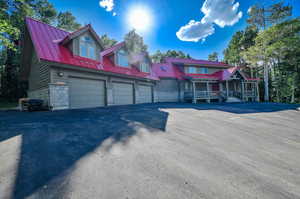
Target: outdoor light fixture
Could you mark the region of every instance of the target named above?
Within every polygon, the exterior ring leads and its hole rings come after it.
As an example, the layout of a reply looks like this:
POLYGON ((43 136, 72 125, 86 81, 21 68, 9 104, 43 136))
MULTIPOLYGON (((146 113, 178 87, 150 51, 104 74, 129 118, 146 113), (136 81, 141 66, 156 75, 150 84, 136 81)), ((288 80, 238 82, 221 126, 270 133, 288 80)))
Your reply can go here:
POLYGON ((64 75, 64 73, 63 72, 59 72, 56 74, 60 77, 63 77, 64 75))

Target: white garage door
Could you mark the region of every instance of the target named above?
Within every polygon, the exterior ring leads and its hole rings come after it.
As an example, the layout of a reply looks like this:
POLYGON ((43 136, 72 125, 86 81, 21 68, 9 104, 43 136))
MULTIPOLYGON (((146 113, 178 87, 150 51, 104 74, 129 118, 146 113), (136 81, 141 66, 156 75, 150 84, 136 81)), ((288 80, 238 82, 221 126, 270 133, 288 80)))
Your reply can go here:
POLYGON ((140 97, 139 102, 142 103, 152 103, 152 88, 151 86, 139 85, 139 99, 140 97))
POLYGON ((133 104, 134 100, 133 99, 133 86, 132 84, 122 83, 113 82, 113 100, 115 105, 120 105, 133 104))
POLYGON ((70 99, 70 107, 73 108, 85 108, 96 107, 105 106, 105 82, 100 80, 83 79, 79 78, 71 78, 69 79, 70 85, 69 95, 70 99))

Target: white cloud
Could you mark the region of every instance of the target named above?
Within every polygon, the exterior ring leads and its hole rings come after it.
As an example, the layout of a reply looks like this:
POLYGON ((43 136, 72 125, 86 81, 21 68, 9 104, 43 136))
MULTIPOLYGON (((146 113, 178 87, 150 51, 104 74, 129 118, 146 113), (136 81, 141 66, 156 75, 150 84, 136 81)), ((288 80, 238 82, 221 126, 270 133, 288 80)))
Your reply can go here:
POLYGON ((192 41, 196 42, 200 40, 205 40, 206 37, 214 33, 214 24, 216 24, 222 28, 226 26, 231 26, 238 22, 242 16, 242 12, 238 11, 239 3, 234 0, 205 0, 202 6, 201 10, 205 16, 199 21, 192 20, 186 25, 182 26, 176 34, 179 39, 183 41, 192 41))
POLYGON ((238 12, 239 4, 239 2, 235 3, 235 0, 206 0, 203 4, 201 11, 206 15, 202 18, 201 22, 206 23, 212 22, 222 27, 227 26, 225 25, 231 26, 238 22, 239 20, 242 16, 242 11, 238 12))
POLYGON ((213 24, 209 23, 205 23, 194 21, 196 20, 192 20, 186 25, 181 27, 177 33, 176 34, 179 39, 183 41, 190 41, 197 42, 200 40, 205 40, 206 37, 214 33, 214 29, 213 24))
POLYGON ((115 12, 113 12, 113 16, 116 16, 118 14, 115 12))
POLYGON ((103 9, 104 7, 106 11, 109 12, 113 10, 114 6, 114 0, 101 0, 99 3, 99 4, 103 9))

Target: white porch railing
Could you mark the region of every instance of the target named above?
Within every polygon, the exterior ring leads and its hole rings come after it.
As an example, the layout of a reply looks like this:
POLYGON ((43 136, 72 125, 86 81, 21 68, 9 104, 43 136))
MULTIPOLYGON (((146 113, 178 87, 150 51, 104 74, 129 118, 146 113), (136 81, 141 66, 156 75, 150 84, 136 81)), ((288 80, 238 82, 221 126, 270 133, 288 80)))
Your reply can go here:
MULTIPOLYGON (((207 99, 211 98, 209 99, 219 98, 220 94, 220 91, 195 91, 195 98, 200 99, 207 99)), ((185 99, 186 98, 193 98, 193 92, 191 91, 188 91, 184 92, 185 99)))

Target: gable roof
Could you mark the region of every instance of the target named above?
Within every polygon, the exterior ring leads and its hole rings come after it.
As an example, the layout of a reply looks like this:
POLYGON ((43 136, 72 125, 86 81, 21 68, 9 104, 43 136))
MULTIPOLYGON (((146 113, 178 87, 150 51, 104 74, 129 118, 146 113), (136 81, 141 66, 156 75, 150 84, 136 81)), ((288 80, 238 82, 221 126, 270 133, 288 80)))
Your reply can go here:
MULTIPOLYGON (((114 73, 131 76, 139 78, 144 78, 154 80, 158 80, 157 76, 153 72, 145 74, 141 72, 137 71, 132 71, 124 70, 119 68, 113 69, 111 65, 106 62, 102 64, 100 61, 74 55, 71 52, 66 46, 60 44, 63 40, 67 38, 71 38, 78 33, 71 33, 49 25, 34 19, 26 17, 25 21, 37 55, 38 59, 46 61, 52 62, 69 65, 101 71, 114 73)), ((83 27, 84 30, 87 27, 83 27)), ((79 31, 83 31, 81 28, 79 31)))
POLYGON ((81 35, 84 33, 89 31, 92 35, 101 48, 104 49, 100 39, 99 37, 90 24, 89 24, 85 26, 80 28, 77 30, 67 35, 60 43, 60 44, 64 45, 68 43, 68 42, 81 35))
POLYGON ((102 56, 102 57, 110 54, 114 52, 115 52, 121 48, 125 45, 125 44, 124 40, 123 42, 120 42, 116 44, 111 47, 106 49, 99 54, 102 56))

